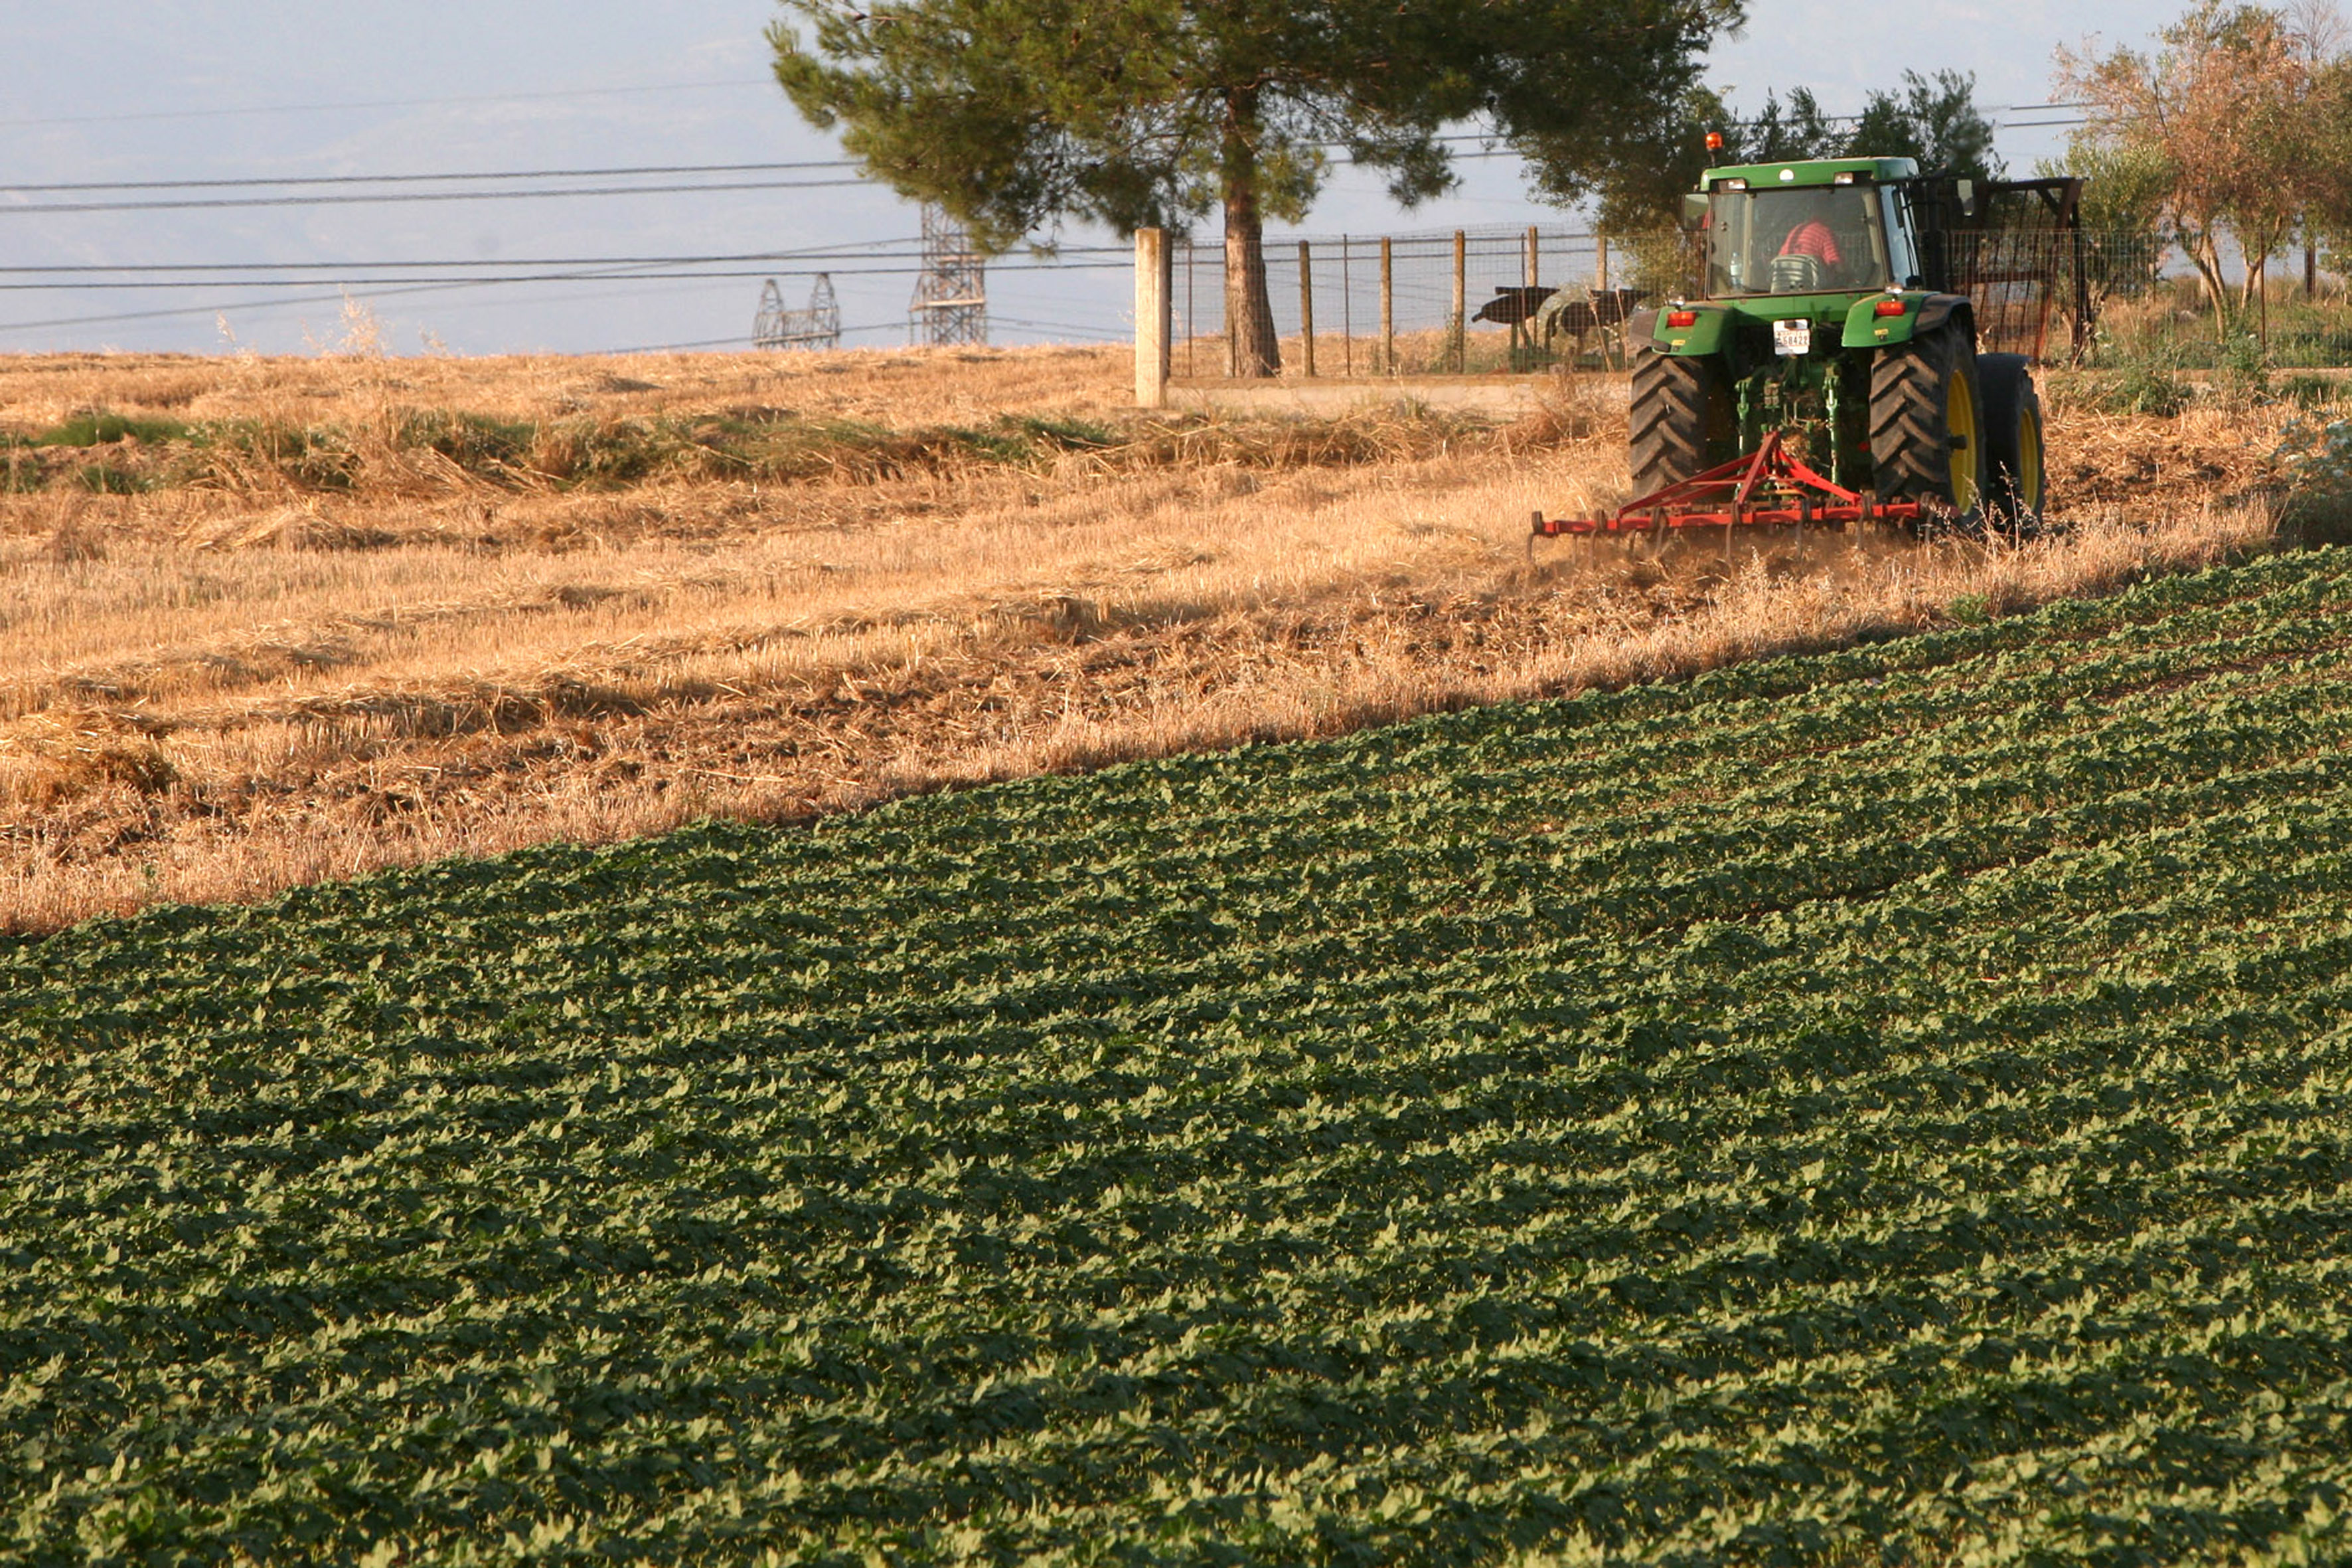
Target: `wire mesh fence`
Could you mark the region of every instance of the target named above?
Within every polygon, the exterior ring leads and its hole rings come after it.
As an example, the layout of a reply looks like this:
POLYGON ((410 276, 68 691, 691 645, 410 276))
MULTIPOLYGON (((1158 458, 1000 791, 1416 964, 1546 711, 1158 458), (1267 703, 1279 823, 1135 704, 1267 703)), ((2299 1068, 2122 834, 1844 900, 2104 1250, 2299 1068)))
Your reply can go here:
POLYGON ((2098 368, 2205 371, 2235 369, 2331 370, 2352 368, 2352 300, 2341 280, 2297 266, 2270 272, 2251 296, 2240 274, 2217 303, 2179 250, 2143 235, 2085 236, 2094 321, 2083 363, 2098 368))
MULTIPOLYGON (((1630 317, 1640 308, 1701 294, 1699 237, 1684 230, 1601 237, 1583 228, 1534 226, 1381 236, 1280 237, 1265 244, 1268 285, 1285 376, 1442 375, 1624 367, 1630 317)), ((2312 289, 2298 279, 2273 278, 2263 311, 2236 292, 2218 313, 2182 254, 2151 233, 2062 230, 2030 226, 1949 233, 1946 256, 1958 289, 1972 297, 1983 349, 2027 353, 2043 363, 2198 370, 2243 366, 2251 358, 2281 369, 2352 367, 2352 296, 2331 280, 2312 289)), ((1218 380, 1236 372, 1225 310, 1223 247, 1179 239, 1171 244, 1172 375, 1181 381, 1218 380)))
MULTIPOLYGON (((1601 237, 1582 230, 1533 226, 1378 237, 1339 236, 1269 239, 1265 246, 1267 279, 1285 374, 1318 375, 1480 374, 1568 364, 1596 368, 1622 363, 1625 315, 1638 298, 1662 299, 1680 287, 1684 237, 1601 237), (1565 306, 1541 316, 1549 299, 1529 298, 1547 289, 1565 306), (1674 259, 1662 272, 1655 264, 1662 254, 1674 259)), ((1174 340, 1171 372, 1181 379, 1215 379, 1234 374, 1234 352, 1225 317, 1223 247, 1179 240, 1171 256, 1174 340)))

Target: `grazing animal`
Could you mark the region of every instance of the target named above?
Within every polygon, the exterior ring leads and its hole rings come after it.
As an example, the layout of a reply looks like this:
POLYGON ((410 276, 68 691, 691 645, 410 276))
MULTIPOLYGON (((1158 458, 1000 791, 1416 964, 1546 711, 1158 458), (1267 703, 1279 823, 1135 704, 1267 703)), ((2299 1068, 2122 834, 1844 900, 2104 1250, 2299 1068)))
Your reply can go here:
POLYGON ((1622 325, 1647 294, 1644 290, 1622 287, 1607 289, 1587 289, 1585 299, 1559 294, 1546 300, 1534 314, 1534 331, 1548 344, 1560 336, 1572 336, 1580 353, 1587 339, 1596 330, 1622 325))
POLYGON ((1471 319, 1508 326, 1517 326, 1529 320, 1557 291, 1553 288, 1535 286, 1497 286, 1495 297, 1480 307, 1471 319))

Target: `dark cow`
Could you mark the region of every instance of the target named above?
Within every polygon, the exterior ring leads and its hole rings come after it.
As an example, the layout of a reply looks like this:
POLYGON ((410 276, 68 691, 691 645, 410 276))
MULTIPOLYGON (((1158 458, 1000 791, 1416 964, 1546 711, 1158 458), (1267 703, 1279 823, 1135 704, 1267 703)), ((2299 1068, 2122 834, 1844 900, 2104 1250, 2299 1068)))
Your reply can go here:
POLYGON ((1527 286, 1507 287, 1497 286, 1495 298, 1480 307, 1471 319, 1508 326, 1517 326, 1529 320, 1557 290, 1548 287, 1527 286))
POLYGON ((1573 336, 1580 353, 1588 336, 1597 330, 1622 326, 1647 293, 1629 287, 1607 289, 1587 289, 1585 299, 1562 298, 1547 301, 1535 316, 1536 325, 1546 343, 1560 336, 1573 336))
POLYGON ((1481 306, 1472 319, 1514 328, 1515 342, 1523 337, 1531 348, 1538 342, 1548 347, 1560 337, 1573 337, 1576 354, 1583 353, 1588 337, 1597 330, 1622 326, 1647 294, 1637 289, 1587 289, 1583 298, 1570 297, 1553 288, 1536 286, 1498 286, 1493 298, 1481 306))

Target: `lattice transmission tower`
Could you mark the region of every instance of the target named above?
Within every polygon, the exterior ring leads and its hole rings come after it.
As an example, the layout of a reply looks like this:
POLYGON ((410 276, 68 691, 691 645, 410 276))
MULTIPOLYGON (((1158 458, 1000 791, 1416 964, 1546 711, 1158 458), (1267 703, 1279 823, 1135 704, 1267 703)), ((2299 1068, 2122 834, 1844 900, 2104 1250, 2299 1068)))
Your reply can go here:
POLYGON ((812 288, 808 306, 803 310, 785 309, 777 280, 771 279, 763 286, 754 329, 754 348, 767 350, 826 350, 838 348, 841 337, 840 311, 829 275, 819 273, 812 288))
POLYGON ((922 267, 910 304, 909 338, 911 343, 938 345, 986 344, 988 337, 984 261, 974 247, 966 229, 936 206, 926 205, 921 212, 922 267))

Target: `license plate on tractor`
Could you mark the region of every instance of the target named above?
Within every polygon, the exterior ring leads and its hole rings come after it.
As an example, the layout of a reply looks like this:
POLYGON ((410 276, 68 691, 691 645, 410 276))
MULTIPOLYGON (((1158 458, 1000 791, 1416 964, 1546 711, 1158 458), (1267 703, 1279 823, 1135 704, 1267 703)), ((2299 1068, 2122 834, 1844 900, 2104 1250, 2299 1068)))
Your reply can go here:
POLYGON ((1810 353, 1812 324, 1810 320, 1781 320, 1773 323, 1775 353, 1780 355, 1801 355, 1810 353))

